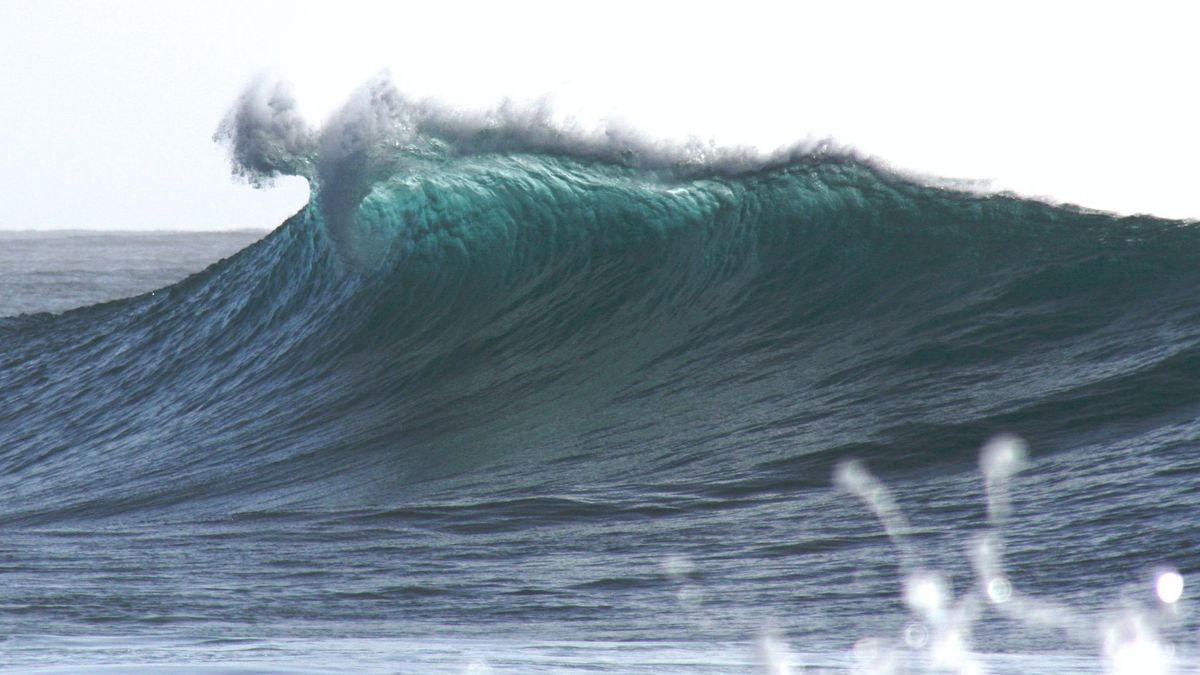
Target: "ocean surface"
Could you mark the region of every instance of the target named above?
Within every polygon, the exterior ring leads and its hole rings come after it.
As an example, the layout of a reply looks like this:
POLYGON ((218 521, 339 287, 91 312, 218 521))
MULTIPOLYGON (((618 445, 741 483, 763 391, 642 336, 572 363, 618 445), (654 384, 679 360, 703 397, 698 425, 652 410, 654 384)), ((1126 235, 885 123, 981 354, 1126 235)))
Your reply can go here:
POLYGON ((1191 583, 1200 567, 1200 231, 1197 224, 1109 214, 926 185, 849 156, 813 151, 756 163, 654 157, 504 132, 439 128, 374 100, 353 118, 305 135, 235 116, 229 129, 238 169, 253 180, 298 172, 314 185, 310 203, 268 235, 177 283, 166 283, 197 260, 216 261, 249 241, 157 235, 139 243, 101 237, 4 237, 0 327, 0 668, 35 672, 798 673, 802 672, 1195 673, 1198 630, 1191 583), (123 255, 96 275, 70 261, 123 255))
POLYGON ((61 313, 66 310, 134 296, 163 288, 203 269, 213 262, 233 254, 263 236, 266 232, 246 231, 182 233, 178 232, 0 231, 0 317, 47 312, 61 313))

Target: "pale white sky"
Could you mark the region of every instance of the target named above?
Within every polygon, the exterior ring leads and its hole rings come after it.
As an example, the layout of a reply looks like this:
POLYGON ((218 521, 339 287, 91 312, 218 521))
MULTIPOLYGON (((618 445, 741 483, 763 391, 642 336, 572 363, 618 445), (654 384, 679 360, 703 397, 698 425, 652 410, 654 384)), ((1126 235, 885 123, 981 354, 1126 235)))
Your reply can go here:
POLYGON ((1194 3, 856 2, 821 3, 513 2, 362 3, 112 1, 104 3, 0 0, 0 229, 83 228, 126 229, 220 229, 274 226, 302 204, 307 190, 296 180, 262 192, 232 181, 223 151, 210 141, 214 129, 246 82, 267 69, 292 81, 307 113, 318 120, 368 77, 387 67, 400 90, 415 96, 435 96, 452 105, 486 106, 504 97, 522 100, 549 94, 560 112, 588 123, 616 117, 655 135, 682 138, 693 134, 731 144, 752 143, 767 149, 805 138, 831 136, 902 169, 952 178, 991 179, 993 187, 1108 210, 1200 219, 1200 92, 1195 31, 1200 15, 1194 3))

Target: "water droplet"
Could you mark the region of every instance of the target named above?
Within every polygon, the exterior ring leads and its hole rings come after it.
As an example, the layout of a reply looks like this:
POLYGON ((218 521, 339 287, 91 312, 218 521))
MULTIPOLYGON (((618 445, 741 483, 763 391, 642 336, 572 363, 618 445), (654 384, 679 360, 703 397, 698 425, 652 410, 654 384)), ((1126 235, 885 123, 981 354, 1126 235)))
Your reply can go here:
POLYGON ((1157 595, 1162 602, 1168 604, 1173 604, 1181 598, 1183 590, 1184 582, 1182 576, 1177 572, 1173 570, 1168 570, 1160 573, 1157 578, 1156 583, 1156 591, 1157 595))
POLYGON ((998 576, 991 579, 987 584, 987 593, 990 600, 995 603, 1000 604, 1008 601, 1012 595, 1012 588, 1011 583, 1004 577, 998 576))
POLYGON ((914 622, 907 625, 904 631, 904 639, 906 644, 912 649, 922 649, 928 642, 929 635, 928 630, 922 622, 914 622))

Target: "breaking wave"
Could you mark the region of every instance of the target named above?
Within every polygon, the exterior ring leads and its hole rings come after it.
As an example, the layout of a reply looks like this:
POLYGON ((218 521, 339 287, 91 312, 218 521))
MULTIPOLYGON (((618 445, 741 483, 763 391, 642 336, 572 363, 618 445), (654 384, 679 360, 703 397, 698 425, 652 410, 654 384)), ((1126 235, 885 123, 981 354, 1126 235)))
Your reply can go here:
POLYGON ((835 461, 852 454, 885 471, 929 471, 972 463, 980 440, 1013 429, 1048 453, 1097 436, 1140 435, 1194 417, 1200 401, 1199 235, 1194 224, 1086 212, 1000 195, 982 195, 911 181, 828 143, 809 143, 767 154, 695 143, 664 146, 613 128, 586 133, 556 125, 538 107, 467 115, 408 100, 383 79, 367 84, 323 130, 308 128, 284 88, 253 86, 218 130, 240 175, 260 184, 280 175, 304 175, 312 185, 311 202, 265 239, 179 284, 140 297, 66 313, 0 319, 0 519, 22 522, 276 507, 395 506, 421 495, 469 492, 477 496, 592 485, 673 488, 723 496, 828 484, 835 461))

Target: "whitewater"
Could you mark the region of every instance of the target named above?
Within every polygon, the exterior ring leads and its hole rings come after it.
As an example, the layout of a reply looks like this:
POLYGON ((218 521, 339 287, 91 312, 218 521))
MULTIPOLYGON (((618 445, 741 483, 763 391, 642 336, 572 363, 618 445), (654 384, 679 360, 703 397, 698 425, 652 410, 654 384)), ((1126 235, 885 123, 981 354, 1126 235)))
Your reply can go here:
POLYGON ((1197 631, 1189 584, 1200 562, 1196 539, 1200 428, 1200 234, 1195 223, 1105 214, 906 176, 830 142, 806 142, 774 152, 656 141, 619 128, 574 130, 535 108, 465 113, 406 98, 384 77, 366 84, 319 130, 301 118, 285 87, 260 82, 246 91, 217 131, 239 176, 259 185, 293 174, 310 181, 310 202, 270 234, 186 280, 135 297, 63 311, 0 316, 0 628, 0 667, 33 672, 745 672, 1162 673, 1195 671, 1197 631))

